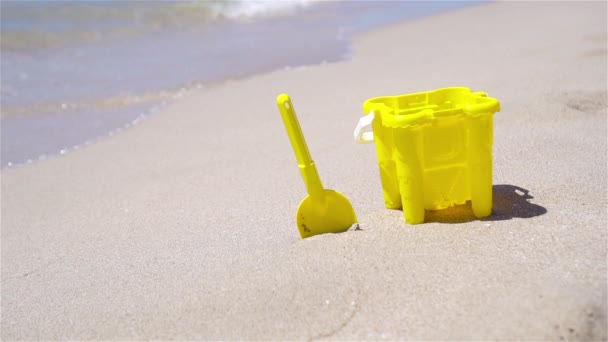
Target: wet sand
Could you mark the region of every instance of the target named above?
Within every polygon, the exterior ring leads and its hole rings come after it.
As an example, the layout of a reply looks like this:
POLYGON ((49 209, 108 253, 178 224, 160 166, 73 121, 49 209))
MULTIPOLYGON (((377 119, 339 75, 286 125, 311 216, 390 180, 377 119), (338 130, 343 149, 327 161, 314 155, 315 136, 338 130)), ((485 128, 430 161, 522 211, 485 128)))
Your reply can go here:
POLYGON ((606 3, 550 3, 516 2, 487 4, 381 29, 357 36, 351 61, 277 71, 193 91, 155 116, 122 133, 60 157, 2 170, 2 339, 134 339, 439 340, 605 340, 607 299, 606 178, 606 3), (366 98, 464 85, 501 100, 502 111, 494 119, 494 213, 487 220, 475 220, 467 206, 429 213, 427 223, 415 226, 405 225, 401 211, 384 209, 374 146, 354 144, 352 133, 366 98), (345 194, 353 203, 362 229, 299 240, 293 215, 305 192, 275 101, 277 94, 289 93, 324 184, 345 194))

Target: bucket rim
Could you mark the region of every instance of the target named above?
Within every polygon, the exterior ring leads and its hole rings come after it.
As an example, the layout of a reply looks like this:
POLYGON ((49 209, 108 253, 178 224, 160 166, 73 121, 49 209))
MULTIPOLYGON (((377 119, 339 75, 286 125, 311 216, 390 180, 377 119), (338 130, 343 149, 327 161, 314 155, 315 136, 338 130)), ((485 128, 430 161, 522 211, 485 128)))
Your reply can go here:
POLYGON ((497 99, 490 97, 484 92, 473 92, 469 87, 447 87, 424 92, 412 93, 399 95, 375 97, 364 101, 363 110, 366 114, 372 112, 379 114, 382 125, 394 128, 403 128, 427 124, 435 120, 457 116, 477 117, 491 115, 500 110, 500 104, 497 99))

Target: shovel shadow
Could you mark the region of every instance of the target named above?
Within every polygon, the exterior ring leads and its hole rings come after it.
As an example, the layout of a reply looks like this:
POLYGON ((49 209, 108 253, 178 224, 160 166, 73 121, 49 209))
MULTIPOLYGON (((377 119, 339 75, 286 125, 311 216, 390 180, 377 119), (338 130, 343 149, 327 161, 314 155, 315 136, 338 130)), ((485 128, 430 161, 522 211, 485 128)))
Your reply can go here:
MULTIPOLYGON (((547 209, 539 205, 530 202, 534 197, 529 194, 529 190, 514 185, 500 184, 493 186, 493 206, 492 213, 489 217, 481 219, 483 221, 496 221, 507 220, 515 218, 530 218, 542 215, 546 213, 547 209)), ((426 211, 425 218, 425 222, 454 223, 463 223, 478 220, 473 214, 470 202, 466 204, 442 210, 426 211)))

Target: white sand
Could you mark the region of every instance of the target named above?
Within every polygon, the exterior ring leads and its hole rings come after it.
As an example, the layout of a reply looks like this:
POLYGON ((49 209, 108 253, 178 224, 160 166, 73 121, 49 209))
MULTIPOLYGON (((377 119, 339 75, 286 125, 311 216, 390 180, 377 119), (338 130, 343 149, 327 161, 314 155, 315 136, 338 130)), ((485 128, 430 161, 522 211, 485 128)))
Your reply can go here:
POLYGON ((2 339, 289 339, 338 339, 515 340, 606 339, 607 224, 606 3, 550 3, 518 2, 482 5, 374 31, 356 38, 353 61, 279 71, 196 91, 132 129, 64 156, 2 171, 2 339), (365 98, 414 92, 462 84, 500 99, 503 110, 495 116, 494 165, 494 216, 486 221, 473 220, 467 207, 429 214, 429 224, 406 226, 400 211, 384 209, 373 145, 355 145, 351 136, 365 98), (300 240, 295 225, 295 210, 305 191, 275 103, 277 93, 289 92, 325 186, 341 191, 352 200, 363 230, 300 240), (533 198, 525 200, 515 187, 526 189, 533 198))

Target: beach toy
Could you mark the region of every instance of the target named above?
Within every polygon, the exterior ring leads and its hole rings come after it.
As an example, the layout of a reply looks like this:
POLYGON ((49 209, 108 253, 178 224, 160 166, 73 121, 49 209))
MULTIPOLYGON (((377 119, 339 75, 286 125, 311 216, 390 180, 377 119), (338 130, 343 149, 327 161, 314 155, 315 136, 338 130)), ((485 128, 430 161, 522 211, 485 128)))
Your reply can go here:
POLYGON ((297 226, 301 237, 304 238, 318 234, 342 232, 348 229, 358 221, 350 201, 343 195, 335 190, 324 189, 313 161, 311 157, 290 99, 288 95, 282 94, 277 97, 277 104, 298 162, 300 171, 309 194, 301 202, 298 208, 296 218, 297 226))
POLYGON ((500 110, 499 102, 482 92, 472 92, 469 88, 453 87, 424 92, 395 96, 378 97, 369 99, 363 104, 363 111, 368 114, 359 121, 354 133, 356 141, 360 143, 375 142, 385 205, 391 209, 403 209, 406 224, 418 224, 424 222, 425 210, 438 210, 471 201, 474 216, 481 218, 490 216, 492 208, 492 166, 493 114, 500 110))

